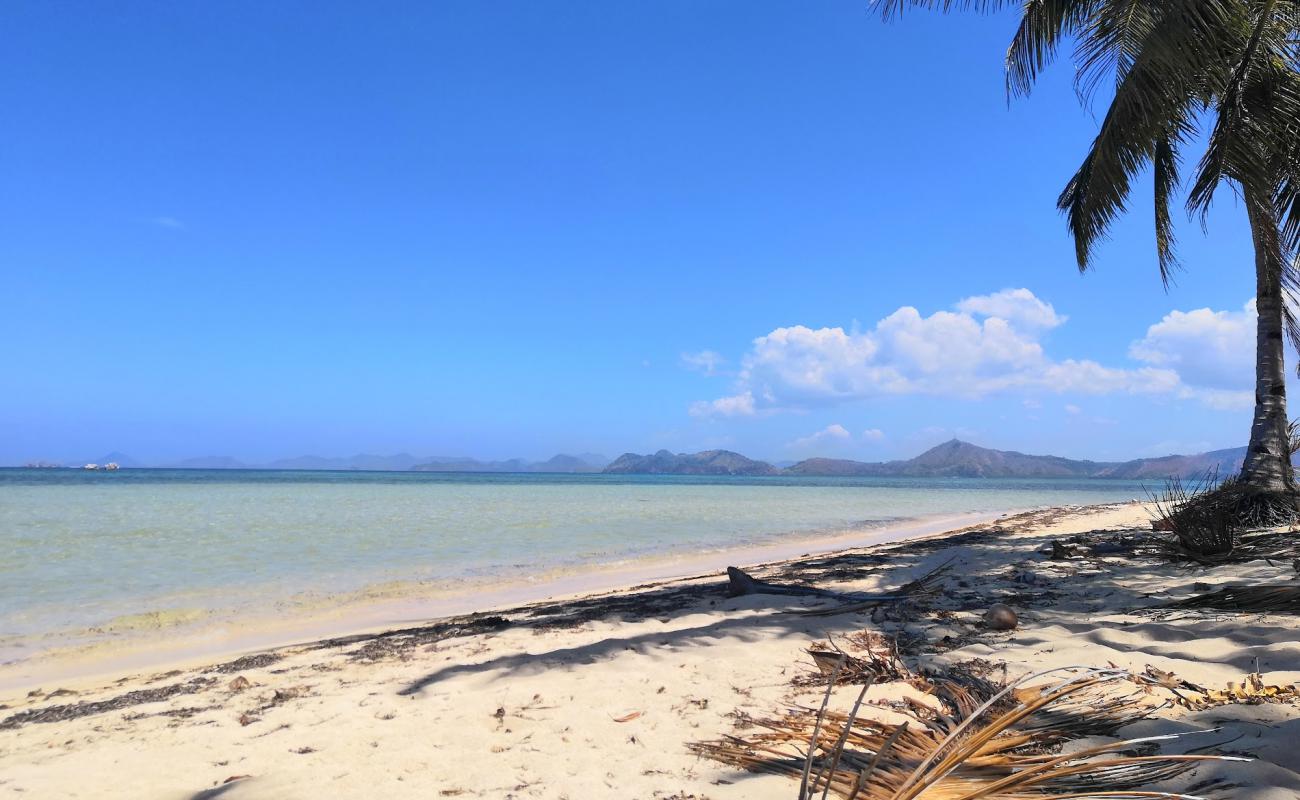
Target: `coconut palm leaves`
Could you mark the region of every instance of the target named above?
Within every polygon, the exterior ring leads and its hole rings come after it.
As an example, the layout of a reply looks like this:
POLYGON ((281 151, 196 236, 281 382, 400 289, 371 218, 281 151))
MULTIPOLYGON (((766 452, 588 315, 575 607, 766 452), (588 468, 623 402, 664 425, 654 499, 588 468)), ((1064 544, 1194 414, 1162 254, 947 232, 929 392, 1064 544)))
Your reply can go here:
POLYGON ((1181 609, 1201 609, 1208 608, 1251 613, 1285 613, 1300 614, 1300 585, 1289 583, 1251 586, 1230 586, 1217 591, 1166 604, 1162 608, 1181 609))
MULTIPOLYGON (((912 721, 892 725, 859 718, 867 683, 848 715, 827 710, 831 686, 819 711, 801 710, 773 720, 750 720, 762 732, 691 746, 702 755, 753 771, 774 773, 800 779, 800 800, 831 794, 861 800, 1064 800, 1068 798, 1193 798, 1188 795, 1142 788, 1177 776, 1208 760, 1244 760, 1220 756, 1145 754, 1159 741, 1177 737, 1163 736, 1108 742, 1061 753, 1061 745, 1114 730, 1144 717, 1151 709, 1130 683, 1144 680, 1122 670, 1075 670, 1061 680, 1039 683, 1055 670, 1027 677, 984 698, 977 706, 964 708, 936 694, 941 710, 927 714, 918 711, 912 721)), ((963 692, 968 703, 977 699, 963 692)))
MULTIPOLYGON (((1266 502, 1296 510, 1291 463, 1287 452, 1283 334, 1300 348, 1300 324, 1295 315, 1300 245, 1300 0, 1024 0, 1019 25, 1006 55, 1008 94, 1026 95, 1064 42, 1073 41, 1077 92, 1087 102, 1104 88, 1111 96, 1095 140, 1058 199, 1073 238, 1078 266, 1082 272, 1091 267, 1095 249, 1117 217, 1126 212, 1134 180, 1150 167, 1155 185, 1154 229, 1159 270, 1167 285, 1177 266, 1171 208, 1181 186, 1182 151, 1204 138, 1206 147, 1189 179, 1186 208, 1204 220, 1219 187, 1226 184, 1240 197, 1249 219, 1256 256, 1258 326, 1254 423, 1242 474, 1247 484, 1266 502)), ((992 11, 1010 5, 1009 0, 882 0, 887 18, 907 7, 992 11)))

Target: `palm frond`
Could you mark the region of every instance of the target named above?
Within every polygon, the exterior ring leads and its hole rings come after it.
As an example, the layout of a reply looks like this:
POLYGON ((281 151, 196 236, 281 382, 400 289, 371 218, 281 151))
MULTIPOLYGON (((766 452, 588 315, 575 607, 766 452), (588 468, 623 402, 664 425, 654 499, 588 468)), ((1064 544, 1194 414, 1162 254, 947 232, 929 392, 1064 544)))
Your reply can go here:
POLYGON ((1075 55, 1075 83, 1076 93, 1085 105, 1089 105, 1098 88, 1107 82, 1114 88, 1121 84, 1136 62, 1155 26, 1166 11, 1167 4, 1154 0, 1110 0, 1089 15, 1079 31, 1075 55))
POLYGON ((1157 140, 1153 155, 1153 165, 1156 241, 1159 266, 1162 282, 1168 287, 1173 272, 1177 269, 1178 263, 1174 249, 1174 235, 1170 209, 1173 195, 1179 183, 1177 146, 1171 135, 1164 135, 1157 140))
POLYGON ((994 13, 1016 4, 1010 0, 876 0, 873 4, 884 19, 888 21, 900 16, 908 7, 930 11, 939 11, 944 13, 972 11, 983 14, 994 13))
POLYGON ((1199 210, 1203 216, 1207 213, 1216 187, 1227 178, 1233 178, 1244 187, 1271 187, 1276 172, 1272 169, 1266 128, 1261 124, 1269 115, 1269 97, 1259 98, 1252 105, 1251 94, 1273 95, 1266 84, 1270 62, 1276 51, 1276 32, 1273 26, 1273 11, 1278 0, 1266 0, 1250 22, 1250 35, 1235 61, 1225 84, 1216 90, 1215 121, 1205 153, 1188 196, 1188 210, 1199 210))
POLYGON ((1100 733, 1109 733, 1146 716, 1151 709, 1131 684, 1149 680, 1121 670, 1086 670, 1071 668, 1067 677, 1052 683, 1037 683, 1060 669, 1028 676, 1001 689, 968 712, 946 705, 947 725, 928 724, 921 717, 897 725, 860 719, 863 692, 847 715, 828 710, 832 687, 828 687, 820 710, 798 709, 780 718, 746 720, 761 730, 746 736, 692 744, 692 749, 704 756, 753 771, 801 777, 800 800, 819 793, 868 800, 914 800, 934 797, 949 800, 998 800, 1127 797, 1192 797, 1143 787, 1178 776, 1203 761, 1246 759, 1209 755, 1122 755, 1136 748, 1146 748, 1179 735, 1123 740, 1052 755, 1060 745, 1100 733))
POLYGON ((1007 52, 1006 61, 1006 80, 1008 97, 1028 95, 1038 75, 1053 59, 1060 43, 1078 30, 1092 14, 1099 0, 1030 0, 1024 4, 1021 20, 1007 52))
POLYGON ((1300 586, 1293 583, 1255 586, 1230 586, 1214 592, 1195 596, 1164 605, 1163 608, 1182 609, 1195 609, 1208 608, 1256 613, 1300 613, 1300 586))
POLYGON ((1155 155, 1158 144, 1167 139, 1171 145, 1190 131, 1193 112, 1204 93, 1202 77, 1210 49, 1222 38, 1225 21, 1232 15, 1226 0, 1174 0, 1166 14, 1153 25, 1131 66, 1124 74, 1085 160, 1058 199, 1058 207, 1065 212, 1075 243, 1079 269, 1088 269, 1094 244, 1106 234, 1113 220, 1125 210, 1133 179, 1155 155))

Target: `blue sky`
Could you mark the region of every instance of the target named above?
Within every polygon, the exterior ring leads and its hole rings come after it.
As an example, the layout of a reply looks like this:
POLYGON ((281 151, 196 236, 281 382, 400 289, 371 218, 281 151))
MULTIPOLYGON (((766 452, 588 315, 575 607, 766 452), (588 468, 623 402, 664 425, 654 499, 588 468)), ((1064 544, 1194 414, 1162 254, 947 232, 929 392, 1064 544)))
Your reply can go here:
POLYGON ((0 463, 92 457, 116 448, 151 462, 217 453, 255 461, 305 453, 399 452, 492 457, 724 447, 780 461, 816 453, 870 459, 906 456, 955 434, 989 446, 1110 459, 1244 444, 1250 419, 1252 261, 1243 213, 1225 190, 1203 236, 1197 223, 1184 224, 1180 250, 1186 269, 1166 294, 1156 274, 1147 180, 1090 274, 1080 277, 1055 199, 1095 131, 1097 115, 1079 107, 1065 68, 1050 71, 1031 98, 1007 105, 1000 64, 1015 18, 911 14, 887 25, 865 3, 584 2, 8 4, 0 14, 0 93, 6 116, 0 128, 0 322, 5 386, 0 395, 0 463))

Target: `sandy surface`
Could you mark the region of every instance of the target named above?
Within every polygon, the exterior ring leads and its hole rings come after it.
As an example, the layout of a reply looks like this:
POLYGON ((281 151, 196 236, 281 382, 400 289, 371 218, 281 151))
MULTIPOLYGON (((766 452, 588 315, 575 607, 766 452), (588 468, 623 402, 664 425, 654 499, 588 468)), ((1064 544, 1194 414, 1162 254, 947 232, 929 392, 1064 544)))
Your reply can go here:
MULTIPOLYGON (((1050 541, 1080 534, 1083 544, 1114 539, 1114 531, 1149 527, 1145 508, 1129 504, 1095 509, 1034 513, 927 539, 799 558, 751 570, 761 578, 852 591, 894 588, 952 558, 953 569, 935 606, 904 624, 865 612, 813 618, 787 612, 827 604, 822 598, 761 595, 727 599, 720 575, 646 585, 612 594, 523 606, 428 623, 403 631, 283 648, 225 663, 41 687, 40 693, 0 696, 0 796, 162 798, 482 797, 555 798, 791 798, 797 787, 784 777, 752 775, 690 755, 686 743, 732 732, 736 711, 767 715, 792 703, 816 704, 821 690, 794 686, 791 679, 811 669, 803 649, 818 640, 866 629, 913 637, 913 662, 982 658, 1006 663, 1010 674, 1062 665, 1156 667, 1197 683, 1219 687, 1257 668, 1269 684, 1300 682, 1300 619, 1292 615, 1143 611, 1153 605, 1231 582, 1280 582, 1296 577, 1290 564, 1251 563, 1196 570, 1130 554, 1053 562, 1037 551, 1050 541), (992 633, 978 623, 981 610, 994 601, 1008 602, 1021 612, 1019 630, 992 633)), ((1300 710, 1292 703, 1221 706, 1197 713, 1169 707, 1125 734, 1221 727, 1184 747, 1215 745, 1258 761, 1201 766, 1196 779, 1217 775, 1238 784, 1228 796, 1253 800, 1300 798, 1300 710)), ((833 702, 847 706, 856 690, 844 686, 833 702)))

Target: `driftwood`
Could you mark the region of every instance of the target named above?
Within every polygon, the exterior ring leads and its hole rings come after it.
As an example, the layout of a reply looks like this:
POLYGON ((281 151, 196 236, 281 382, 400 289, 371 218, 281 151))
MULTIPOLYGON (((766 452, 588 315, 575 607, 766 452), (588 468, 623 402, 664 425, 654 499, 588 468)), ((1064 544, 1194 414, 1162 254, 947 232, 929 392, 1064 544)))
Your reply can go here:
POLYGON ((734 597, 757 594, 790 595, 800 596, 810 595, 843 599, 856 598, 856 597, 832 591, 806 586, 776 584, 754 578, 739 568, 728 566, 727 571, 729 584, 727 593, 729 597, 734 597))

